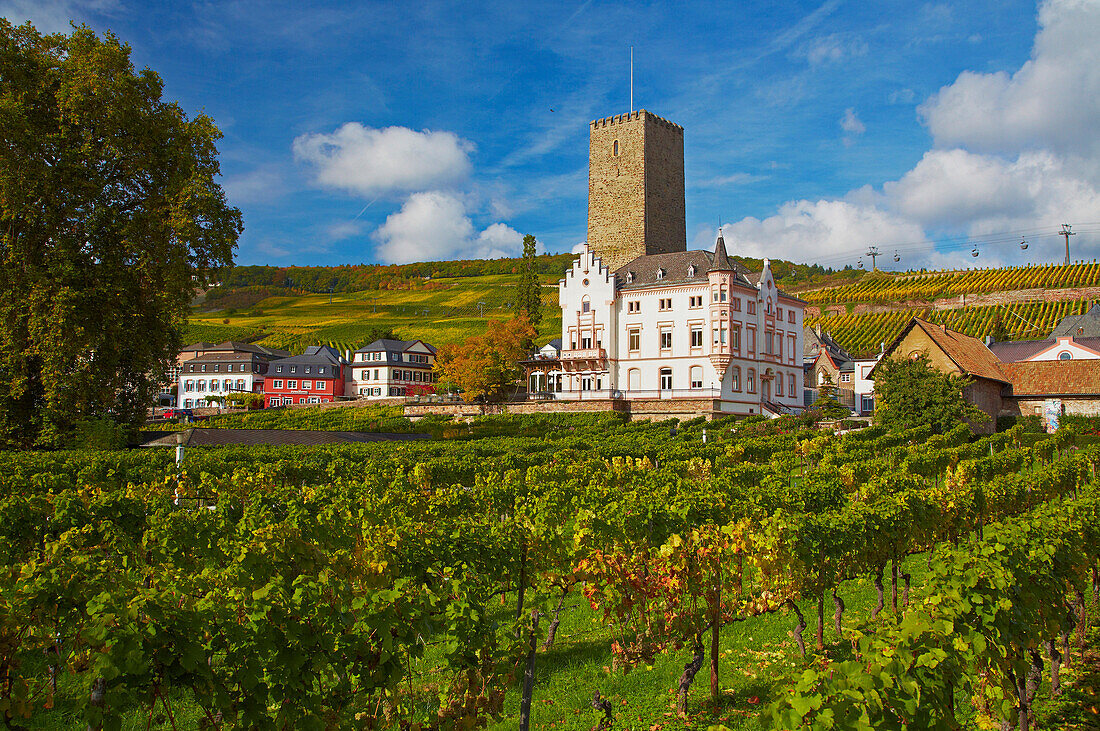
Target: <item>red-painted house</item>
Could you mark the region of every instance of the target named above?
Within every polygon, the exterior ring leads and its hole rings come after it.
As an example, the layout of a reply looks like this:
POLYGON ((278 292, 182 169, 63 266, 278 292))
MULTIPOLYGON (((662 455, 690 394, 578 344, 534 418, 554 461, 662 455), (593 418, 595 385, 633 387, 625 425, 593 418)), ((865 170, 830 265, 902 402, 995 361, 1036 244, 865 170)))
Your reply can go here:
POLYGON ((265 383, 266 407, 295 404, 332 402, 344 394, 345 368, 349 365, 338 351, 328 346, 310 346, 302 355, 276 360, 269 366, 265 383))

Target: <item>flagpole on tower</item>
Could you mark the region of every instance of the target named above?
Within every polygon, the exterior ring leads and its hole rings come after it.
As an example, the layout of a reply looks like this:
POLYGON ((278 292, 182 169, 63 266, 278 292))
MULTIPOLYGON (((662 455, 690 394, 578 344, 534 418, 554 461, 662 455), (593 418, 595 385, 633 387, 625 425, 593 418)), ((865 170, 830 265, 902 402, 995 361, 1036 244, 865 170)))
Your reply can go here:
POLYGON ((631 115, 633 112, 633 45, 630 48, 630 109, 631 115))

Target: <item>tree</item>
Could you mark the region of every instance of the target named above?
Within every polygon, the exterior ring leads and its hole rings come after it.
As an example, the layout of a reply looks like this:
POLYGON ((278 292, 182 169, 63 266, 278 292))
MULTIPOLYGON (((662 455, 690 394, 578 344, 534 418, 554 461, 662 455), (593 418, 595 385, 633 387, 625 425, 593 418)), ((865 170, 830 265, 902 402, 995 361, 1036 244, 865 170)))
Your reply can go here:
POLYGON ((837 389, 830 375, 826 373, 819 389, 819 396, 810 407, 810 411, 819 411, 823 418, 836 419, 842 419, 850 416, 850 410, 839 402, 836 396, 837 389))
POLYGON ((525 314, 531 325, 536 329, 541 322, 541 284, 537 268, 536 249, 536 237, 529 234, 523 237, 523 257, 520 272, 520 280, 517 286, 517 302, 516 309, 517 313, 525 314))
POLYGON ((189 303, 197 286, 206 284, 212 272, 229 264, 242 227, 240 211, 229 207, 216 178, 220 174, 215 143, 221 134, 210 118, 200 114, 190 120, 176 104, 161 99, 162 81, 151 69, 134 72, 129 48, 109 33, 101 38, 84 26, 69 34, 40 35, 30 24, 15 27, 0 18, 0 208, 0 444, 49 446, 61 443, 78 422, 102 418, 133 424, 142 418, 171 359, 177 355, 189 303))
POLYGON ((876 404, 874 421, 890 429, 908 429, 927 424, 937 433, 945 433, 961 423, 977 424, 989 419, 984 412, 966 401, 962 390, 971 382, 967 379, 956 375, 942 373, 934 368, 925 355, 911 359, 889 358, 881 360, 874 370, 876 404))
POLYGON ((508 321, 489 321, 485 335, 470 336, 463 344, 448 344, 440 348, 437 354, 435 368, 441 385, 456 388, 463 391, 463 397, 467 402, 482 397, 490 400, 499 397, 524 374, 519 362, 528 354, 526 346, 537 334, 525 316, 519 315, 508 321))

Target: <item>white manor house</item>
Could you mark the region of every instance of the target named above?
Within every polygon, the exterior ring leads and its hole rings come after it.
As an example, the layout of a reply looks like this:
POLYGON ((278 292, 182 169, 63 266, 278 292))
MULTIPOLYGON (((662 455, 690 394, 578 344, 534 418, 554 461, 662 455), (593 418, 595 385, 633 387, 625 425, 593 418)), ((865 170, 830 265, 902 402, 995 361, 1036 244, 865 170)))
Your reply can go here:
POLYGON ((544 351, 526 363, 531 397, 560 400, 609 399, 641 400, 710 399, 707 411, 743 414, 780 413, 803 406, 803 301, 778 289, 766 258, 761 271, 753 273, 729 257, 720 232, 713 251, 686 249, 682 129, 643 110, 591 123, 588 243, 559 284, 562 328, 560 353, 544 351))

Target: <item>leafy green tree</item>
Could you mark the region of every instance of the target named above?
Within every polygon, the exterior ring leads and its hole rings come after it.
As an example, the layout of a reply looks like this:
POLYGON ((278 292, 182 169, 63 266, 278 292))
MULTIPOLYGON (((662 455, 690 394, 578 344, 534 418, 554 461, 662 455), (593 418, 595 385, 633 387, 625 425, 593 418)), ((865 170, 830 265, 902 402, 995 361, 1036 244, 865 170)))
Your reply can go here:
POLYGON ((536 236, 528 234, 523 239, 523 256, 520 274, 520 280, 517 286, 517 313, 526 314, 528 320, 533 327, 537 329, 541 321, 541 284, 539 276, 536 252, 536 236))
POLYGON ((839 402, 836 396, 837 389, 830 375, 826 373, 819 389, 819 396, 810 407, 810 410, 820 412, 822 417, 832 419, 842 419, 849 416, 850 410, 839 402))
POLYGON ((171 358, 177 354, 189 301, 213 271, 229 265, 242 225, 240 212, 229 206, 217 179, 219 168, 215 143, 221 134, 211 119, 201 113, 190 120, 177 104, 162 100, 162 80, 151 70, 134 71, 129 48, 110 33, 100 37, 84 26, 70 34, 41 35, 29 24, 16 27, 0 18, 0 270, 0 444, 49 446, 61 443, 78 422, 105 417, 126 425, 140 421, 171 358))
POLYGON ((910 359, 890 358, 881 360, 874 371, 876 403, 874 422, 890 429, 902 430, 927 425, 937 433, 945 433, 962 423, 977 424, 989 419, 984 412, 966 401, 962 390, 970 383, 969 379, 935 370, 925 355, 910 359))

